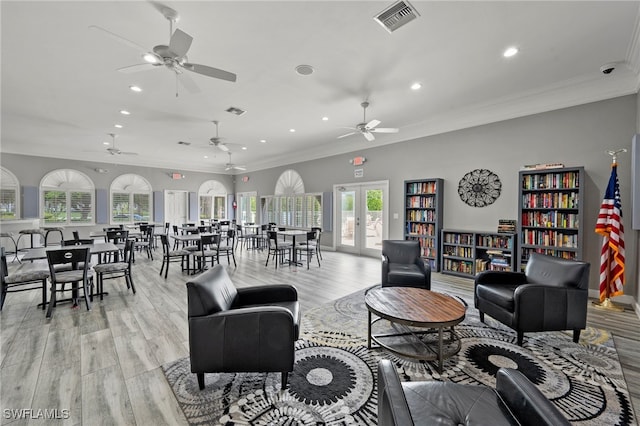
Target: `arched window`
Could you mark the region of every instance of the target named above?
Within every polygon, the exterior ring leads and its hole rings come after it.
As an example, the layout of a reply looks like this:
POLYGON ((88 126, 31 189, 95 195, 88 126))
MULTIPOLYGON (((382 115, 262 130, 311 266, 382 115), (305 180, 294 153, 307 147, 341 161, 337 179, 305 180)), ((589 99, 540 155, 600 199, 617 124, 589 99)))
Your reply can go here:
POLYGON ((110 190, 111 223, 116 224, 122 224, 151 221, 152 191, 152 187, 146 179, 136 174, 125 174, 118 177, 112 182, 110 190))
POLYGON ((301 177, 295 170, 290 169, 283 172, 276 183, 274 195, 289 195, 300 194, 304 193, 304 183, 301 177))
POLYGON ((7 169, 1 166, 1 176, 0 183, 1 181, 0 194, 0 219, 5 220, 17 219, 20 217, 19 206, 19 183, 17 177, 7 169))
POLYGON ((322 222, 322 193, 304 193, 304 183, 300 175, 294 170, 289 169, 283 172, 276 183, 275 189, 273 197, 261 197, 261 204, 263 222, 273 222, 284 227, 306 228, 306 229, 317 226, 321 226, 322 222))
POLYGON ((221 182, 214 180, 210 180, 204 182, 200 187, 198 191, 199 197, 199 219, 213 219, 222 220, 226 219, 227 205, 227 190, 221 182))
POLYGON ((93 224, 95 219, 95 187, 90 178, 77 170, 67 169, 60 169, 51 172, 44 176, 40 184, 41 200, 41 216, 44 220, 45 225, 66 225, 93 224))

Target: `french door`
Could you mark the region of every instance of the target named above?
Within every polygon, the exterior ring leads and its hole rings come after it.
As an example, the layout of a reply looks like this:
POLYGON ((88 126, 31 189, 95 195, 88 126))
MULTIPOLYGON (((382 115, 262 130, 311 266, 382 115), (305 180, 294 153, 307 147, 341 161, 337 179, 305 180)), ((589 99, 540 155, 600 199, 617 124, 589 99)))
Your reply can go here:
POLYGON ((388 228, 388 181, 382 182, 373 182, 358 184, 334 185, 335 225, 334 234, 336 250, 362 255, 376 257, 381 255, 382 240, 387 238, 388 228))
POLYGON ((168 222, 172 225, 180 226, 185 223, 189 223, 188 208, 188 191, 170 190, 165 190, 165 197, 164 209, 165 213, 165 222, 168 222))

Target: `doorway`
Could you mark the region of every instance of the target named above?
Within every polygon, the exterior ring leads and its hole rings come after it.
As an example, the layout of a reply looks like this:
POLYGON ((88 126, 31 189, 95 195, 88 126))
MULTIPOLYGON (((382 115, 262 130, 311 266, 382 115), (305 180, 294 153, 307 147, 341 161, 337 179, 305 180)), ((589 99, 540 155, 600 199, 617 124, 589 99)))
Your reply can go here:
POLYGON ((381 255, 382 240, 387 238, 388 228, 388 181, 382 182, 373 182, 358 184, 334 185, 335 224, 339 226, 334 232, 336 250, 361 255, 376 257, 381 255))
POLYGON ((180 226, 185 223, 189 223, 188 216, 188 195, 187 191, 169 190, 171 191, 165 191, 165 200, 164 204, 165 218, 165 222, 168 222, 172 225, 180 226))

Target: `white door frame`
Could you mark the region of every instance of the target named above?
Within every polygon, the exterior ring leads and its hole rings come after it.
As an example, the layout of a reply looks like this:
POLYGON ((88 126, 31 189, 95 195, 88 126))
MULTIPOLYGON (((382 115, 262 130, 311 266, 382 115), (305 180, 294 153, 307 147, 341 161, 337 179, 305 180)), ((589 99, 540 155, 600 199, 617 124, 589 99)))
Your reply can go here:
POLYGON ((333 234, 333 245, 336 251, 341 251, 361 255, 375 257, 379 257, 381 252, 381 245, 379 250, 366 248, 367 229, 366 216, 366 199, 364 190, 375 188, 381 189, 383 193, 382 225, 381 230, 382 234, 381 239, 388 239, 389 209, 389 181, 372 181, 370 182, 363 182, 343 184, 335 184, 333 187, 334 198, 333 207, 334 227, 333 234), (339 244, 341 237, 342 230, 341 215, 341 193, 347 190, 356 190, 358 195, 356 202, 356 216, 354 226, 354 245, 353 247, 339 244))

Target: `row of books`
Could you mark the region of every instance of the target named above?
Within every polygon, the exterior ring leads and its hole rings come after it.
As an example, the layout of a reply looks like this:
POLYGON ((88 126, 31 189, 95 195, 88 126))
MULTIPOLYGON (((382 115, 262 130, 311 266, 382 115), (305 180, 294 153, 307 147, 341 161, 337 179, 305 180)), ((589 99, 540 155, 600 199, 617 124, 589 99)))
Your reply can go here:
POLYGON ((472 245, 473 243, 473 234, 451 233, 444 233, 443 238, 445 243, 455 244, 472 245))
POLYGON ((522 226, 546 227, 563 228, 578 228, 579 224, 579 215, 574 213, 565 213, 554 211, 541 212, 537 211, 535 212, 523 212, 522 217, 522 226))
POLYGON ((411 208, 436 208, 436 203, 435 198, 430 196, 429 197, 421 196, 411 196, 406 198, 406 207, 411 208))
POLYGON ((470 258, 474 256, 474 252, 473 248, 469 247, 457 246, 451 246, 443 245, 443 253, 444 255, 461 257, 470 258))
POLYGON ((564 164, 560 163, 536 163, 538 164, 525 165, 520 169, 525 170, 538 170, 551 169, 564 168, 564 164))
POLYGON ((411 221, 420 222, 435 222, 437 217, 436 210, 407 210, 407 220, 411 221))
POLYGON ((578 188, 580 184, 579 179, 579 172, 567 172, 565 173, 551 173, 539 174, 523 175, 522 179, 522 188, 526 190, 541 189, 565 189, 578 188))
POLYGON ((475 270, 476 274, 485 271, 489 270, 494 271, 511 271, 512 269, 510 264, 501 263, 497 262, 493 262, 485 259, 476 259, 475 266, 475 270))
POLYGON ((431 223, 421 223, 409 222, 407 225, 408 230, 407 230, 409 234, 426 235, 435 236, 436 231, 435 224, 431 223))
POLYGON ((499 219, 498 227, 497 232, 500 233, 514 233, 516 230, 516 220, 506 219, 499 219))
POLYGON ((571 234, 567 234, 560 231, 550 230, 523 230, 522 235, 522 241, 524 244, 535 245, 542 245, 558 247, 574 248, 578 248, 578 235, 575 233, 571 234))
POLYGON ((415 182, 413 183, 408 183, 406 190, 407 194, 435 194, 437 189, 436 182, 415 182))
POLYGON ((435 249, 436 247, 435 238, 428 238, 411 236, 410 235, 409 239, 414 240, 418 240, 420 244, 420 246, 423 250, 427 248, 431 248, 435 249))
POLYGON ((483 235, 477 235, 477 242, 475 243, 479 246, 497 248, 513 249, 513 236, 507 237, 507 236, 483 235))
POLYGON ((521 260, 523 264, 526 264, 532 252, 535 252, 543 254, 572 260, 576 260, 576 254, 575 252, 560 250, 551 249, 535 248, 522 248, 521 253, 521 260))
POLYGON ((473 263, 469 261, 462 261, 447 259, 443 259, 443 266, 442 264, 443 269, 447 271, 458 272, 469 274, 473 274, 473 263))
POLYGON ((579 203, 579 196, 577 192, 563 193, 554 192, 556 193, 527 193, 522 195, 522 203, 523 208, 552 208, 556 209, 560 208, 571 209, 578 209, 579 203))

